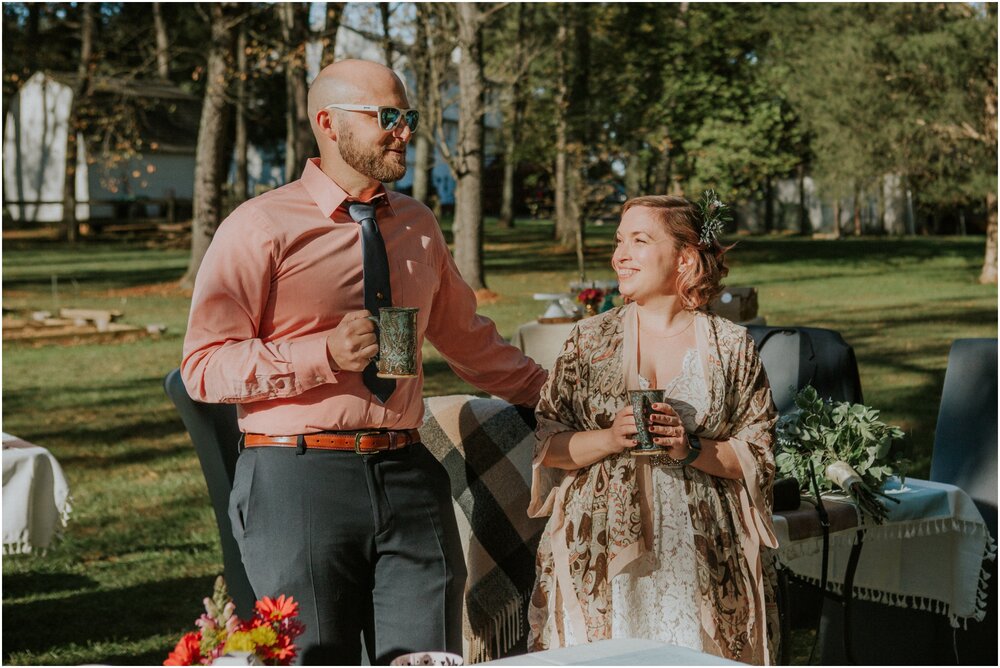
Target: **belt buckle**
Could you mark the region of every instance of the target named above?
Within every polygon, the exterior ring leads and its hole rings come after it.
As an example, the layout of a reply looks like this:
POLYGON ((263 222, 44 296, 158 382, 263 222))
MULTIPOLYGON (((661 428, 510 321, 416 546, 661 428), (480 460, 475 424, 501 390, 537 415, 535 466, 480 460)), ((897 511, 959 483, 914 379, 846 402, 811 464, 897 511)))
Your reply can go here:
POLYGON ((360 445, 361 439, 366 436, 375 436, 383 432, 376 430, 369 430, 367 431, 360 431, 355 433, 355 439, 354 450, 356 454, 363 455, 371 454, 379 451, 377 450, 365 451, 361 450, 360 445))

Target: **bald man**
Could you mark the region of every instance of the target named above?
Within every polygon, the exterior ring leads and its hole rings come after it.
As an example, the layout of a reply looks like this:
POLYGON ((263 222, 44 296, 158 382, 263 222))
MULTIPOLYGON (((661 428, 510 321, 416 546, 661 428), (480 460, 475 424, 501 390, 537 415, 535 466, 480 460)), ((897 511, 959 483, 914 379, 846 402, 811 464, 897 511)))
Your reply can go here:
POLYGON ((221 224, 205 257, 196 282, 181 369, 186 388, 196 401, 237 403, 243 440, 229 510, 249 579, 257 596, 291 595, 298 601, 306 631, 298 642, 303 663, 359 664, 363 631, 369 661, 379 665, 410 651, 443 650, 461 653, 461 605, 466 571, 457 536, 447 473, 420 443, 416 430, 423 420, 422 375, 371 389, 364 370, 379 350, 373 324, 367 317, 362 243, 371 244, 371 227, 350 203, 371 203, 385 249, 392 305, 418 307, 418 348, 426 336, 461 378, 516 405, 535 406, 546 374, 538 365, 504 342, 491 321, 476 314, 476 297, 458 273, 433 214, 421 203, 382 186, 405 175, 407 148, 420 114, 410 107, 402 81, 390 70, 374 63, 349 59, 324 68, 310 88, 309 111, 321 157, 308 160, 300 179, 244 203, 221 224))

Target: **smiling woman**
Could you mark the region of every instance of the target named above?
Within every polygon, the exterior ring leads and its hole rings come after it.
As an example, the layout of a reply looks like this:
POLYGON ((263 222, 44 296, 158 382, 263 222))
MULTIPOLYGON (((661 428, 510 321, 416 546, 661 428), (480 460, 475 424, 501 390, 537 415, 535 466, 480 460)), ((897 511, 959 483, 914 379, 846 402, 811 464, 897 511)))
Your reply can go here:
POLYGON ((616 637, 654 639, 748 663, 774 663, 778 653, 778 634, 771 549, 778 546, 770 526, 775 412, 766 376, 746 329, 705 311, 728 271, 724 259, 727 249, 716 239, 726 210, 711 191, 701 206, 678 197, 640 197, 625 203, 612 261, 626 305, 580 322, 567 341, 544 388, 537 411, 538 425, 530 514, 551 516, 539 546, 539 564, 530 613, 532 651, 616 637), (634 415, 628 392, 658 388, 665 399, 652 404, 649 417, 634 415), (649 432, 656 455, 635 449, 638 431, 649 432))

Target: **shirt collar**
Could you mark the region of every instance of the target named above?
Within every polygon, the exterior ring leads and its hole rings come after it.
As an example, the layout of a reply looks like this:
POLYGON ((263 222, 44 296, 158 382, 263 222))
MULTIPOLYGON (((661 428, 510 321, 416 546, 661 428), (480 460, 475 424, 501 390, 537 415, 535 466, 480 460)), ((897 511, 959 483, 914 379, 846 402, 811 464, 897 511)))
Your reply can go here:
MULTIPOLYGON (((337 209, 349 198, 347 193, 332 179, 321 170, 319 158, 309 158, 302 173, 301 180, 305 188, 321 211, 324 217, 330 218, 337 209)), ((390 196, 384 185, 380 185, 378 190, 372 200, 379 199, 384 202, 391 215, 395 215, 390 196)))

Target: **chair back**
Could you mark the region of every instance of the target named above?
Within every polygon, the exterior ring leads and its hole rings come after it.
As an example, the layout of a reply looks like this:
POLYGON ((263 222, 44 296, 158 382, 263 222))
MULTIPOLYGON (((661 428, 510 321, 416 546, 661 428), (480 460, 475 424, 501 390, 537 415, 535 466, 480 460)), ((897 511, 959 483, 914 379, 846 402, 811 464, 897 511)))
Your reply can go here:
POLYGON ((229 500, 234 478, 240 435, 235 404, 207 404, 191 400, 183 383, 178 369, 174 369, 164 379, 164 390, 176 407, 187 430, 199 458, 218 526, 222 548, 226 586, 236 605, 238 617, 246 619, 251 616, 256 598, 245 572, 238 545, 234 537, 228 512, 229 500))
POLYGON ((993 537, 997 536, 998 389, 997 380, 997 352, 998 340, 993 338, 955 340, 950 351, 944 382, 934 442, 930 475, 930 480, 951 484, 963 489, 976 503, 993 537))
POLYGON ((769 381, 776 408, 782 416, 795 409, 794 394, 807 385, 812 385, 823 399, 861 403, 863 399, 859 372, 854 352, 838 332, 824 328, 751 325, 746 327, 754 341, 769 381))

